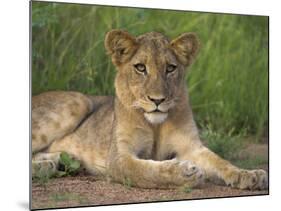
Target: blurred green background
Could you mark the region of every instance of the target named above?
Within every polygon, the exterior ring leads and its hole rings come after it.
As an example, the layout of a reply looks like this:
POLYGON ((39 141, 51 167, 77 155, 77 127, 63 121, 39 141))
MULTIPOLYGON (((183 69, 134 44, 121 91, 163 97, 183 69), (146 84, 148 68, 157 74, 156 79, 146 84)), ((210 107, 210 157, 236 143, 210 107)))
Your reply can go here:
POLYGON ((75 90, 94 95, 114 95, 113 83, 115 71, 110 59, 106 56, 103 43, 105 32, 115 28, 125 29, 132 34, 137 35, 151 31, 161 32, 172 38, 177 36, 184 32, 192 31, 197 33, 201 41, 202 46, 198 58, 191 68, 186 80, 196 121, 202 131, 202 138, 216 138, 250 136, 256 141, 263 141, 267 135, 268 115, 268 17, 256 16, 243 16, 237 15, 171 11, 167 10, 156 10, 110 7, 72 4, 32 2, 32 91, 33 95, 49 90, 75 90))

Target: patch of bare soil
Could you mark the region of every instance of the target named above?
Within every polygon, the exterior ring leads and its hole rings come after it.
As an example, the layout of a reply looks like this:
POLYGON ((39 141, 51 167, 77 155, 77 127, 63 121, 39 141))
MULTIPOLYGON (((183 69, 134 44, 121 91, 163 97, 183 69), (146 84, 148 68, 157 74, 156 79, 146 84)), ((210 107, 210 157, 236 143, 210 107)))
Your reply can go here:
MULTIPOLYGON (((207 198, 237 196, 262 195, 268 194, 268 190, 260 191, 239 190, 224 186, 220 186, 208 183, 205 184, 199 188, 186 190, 180 189, 170 189, 166 190, 154 189, 144 189, 125 186, 121 184, 111 183, 106 181, 100 180, 93 176, 84 174, 80 174, 80 175, 73 177, 56 178, 52 179, 45 185, 41 185, 38 183, 33 182, 32 187, 32 209, 39 209, 57 207, 73 207, 78 206, 101 205, 145 202, 162 201, 207 198)), ((246 149, 241 152, 241 157, 247 155, 247 158, 258 155, 267 158, 267 145, 263 144, 264 145, 249 145, 246 149)), ((268 170, 268 166, 264 164, 258 167, 268 170)))
POLYGON ((37 184, 33 184, 32 195, 33 200, 32 207, 34 209, 57 207, 71 207, 78 206, 97 205, 116 204, 155 201, 166 201, 175 200, 192 199, 205 198, 222 197, 237 196, 260 195, 268 194, 268 191, 253 191, 233 189, 229 187, 215 185, 208 183, 197 189, 192 189, 187 192, 179 189, 170 189, 166 190, 154 189, 144 189, 129 187, 125 187, 124 185, 97 180, 91 176, 81 176, 77 177, 70 177, 53 179, 45 188, 41 185, 37 184))
POLYGON ((240 153, 240 157, 238 157, 242 159, 246 157, 245 156, 253 158, 254 157, 258 156, 267 158, 268 156, 268 144, 248 144, 245 149, 241 150, 240 153))

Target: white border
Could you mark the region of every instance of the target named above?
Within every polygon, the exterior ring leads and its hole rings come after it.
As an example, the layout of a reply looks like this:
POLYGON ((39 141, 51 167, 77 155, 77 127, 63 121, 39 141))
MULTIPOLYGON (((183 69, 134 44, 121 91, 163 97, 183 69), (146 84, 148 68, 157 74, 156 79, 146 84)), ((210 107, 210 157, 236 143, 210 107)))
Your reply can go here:
MULTIPOLYGON (((29 15, 28 8, 29 2, 26 0, 7 0, 1 2, 0 11, 0 66, 0 92, 1 90, 0 127, 1 134, 0 143, 1 168, 0 175, 0 210, 26 210, 28 207, 28 164, 29 114, 28 98, 29 98, 29 78, 28 69, 29 61, 28 44, 29 38, 28 33, 29 15)), ((109 0, 71 0, 71 2, 109 5, 113 5, 154 8, 168 8, 173 9, 246 14, 269 15, 270 19, 270 137, 270 196, 264 196, 237 198, 221 199, 214 199, 190 201, 114 206, 88 208, 68 209, 72 210, 115 210, 121 208, 128 211, 132 209, 139 210, 150 208, 154 209, 175 210, 226 210, 230 211, 245 210, 265 210, 280 207, 280 165, 278 158, 280 154, 280 138, 279 132, 281 127, 280 120, 280 111, 281 105, 280 100, 280 74, 281 70, 280 65, 280 40, 281 36, 280 31, 280 7, 277 0, 226 0, 174 0, 169 2, 165 0, 155 0, 151 1, 145 0, 109 0)))

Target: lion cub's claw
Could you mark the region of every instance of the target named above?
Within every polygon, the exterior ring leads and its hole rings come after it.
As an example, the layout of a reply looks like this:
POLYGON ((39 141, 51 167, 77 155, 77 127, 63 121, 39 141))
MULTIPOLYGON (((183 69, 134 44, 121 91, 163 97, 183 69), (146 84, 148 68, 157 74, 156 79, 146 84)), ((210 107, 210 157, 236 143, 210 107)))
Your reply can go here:
POLYGON ((181 161, 179 164, 179 166, 181 170, 181 174, 188 182, 192 183, 192 186, 196 186, 203 183, 204 179, 204 174, 203 170, 202 170, 197 166, 191 162, 189 161, 181 161))
POLYGON ((182 172, 183 176, 187 176, 188 177, 194 174, 200 170, 198 167, 189 161, 183 161, 179 163, 179 165, 182 170, 182 172))
POLYGON ((264 170, 258 169, 260 170, 239 170, 232 172, 226 181, 227 185, 230 185, 231 187, 240 188, 238 189, 258 190, 263 190, 268 188, 268 178, 267 174, 264 170))
POLYGON ((262 189, 267 189, 268 187, 268 175, 266 171, 260 169, 258 170, 254 170, 256 175, 257 175, 258 179, 258 181, 256 185, 257 187, 257 189, 264 190, 262 189))

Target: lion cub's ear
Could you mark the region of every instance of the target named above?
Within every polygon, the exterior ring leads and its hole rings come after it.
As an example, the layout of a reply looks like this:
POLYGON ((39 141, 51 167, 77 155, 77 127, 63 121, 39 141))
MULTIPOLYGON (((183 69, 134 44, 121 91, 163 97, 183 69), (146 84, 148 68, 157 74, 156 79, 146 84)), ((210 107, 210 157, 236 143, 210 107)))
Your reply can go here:
POLYGON ((108 54, 111 55, 112 60, 113 64, 118 65, 119 65, 129 60, 136 50, 137 48, 137 43, 135 37, 131 35, 127 32, 122 30, 112 30, 107 33, 105 37, 105 47, 107 51, 108 54))
POLYGON ((192 33, 185 33, 181 35, 177 38, 171 41, 171 43, 170 43, 179 60, 182 64, 186 66, 190 65, 198 53, 200 44, 196 34, 191 32, 192 33))

